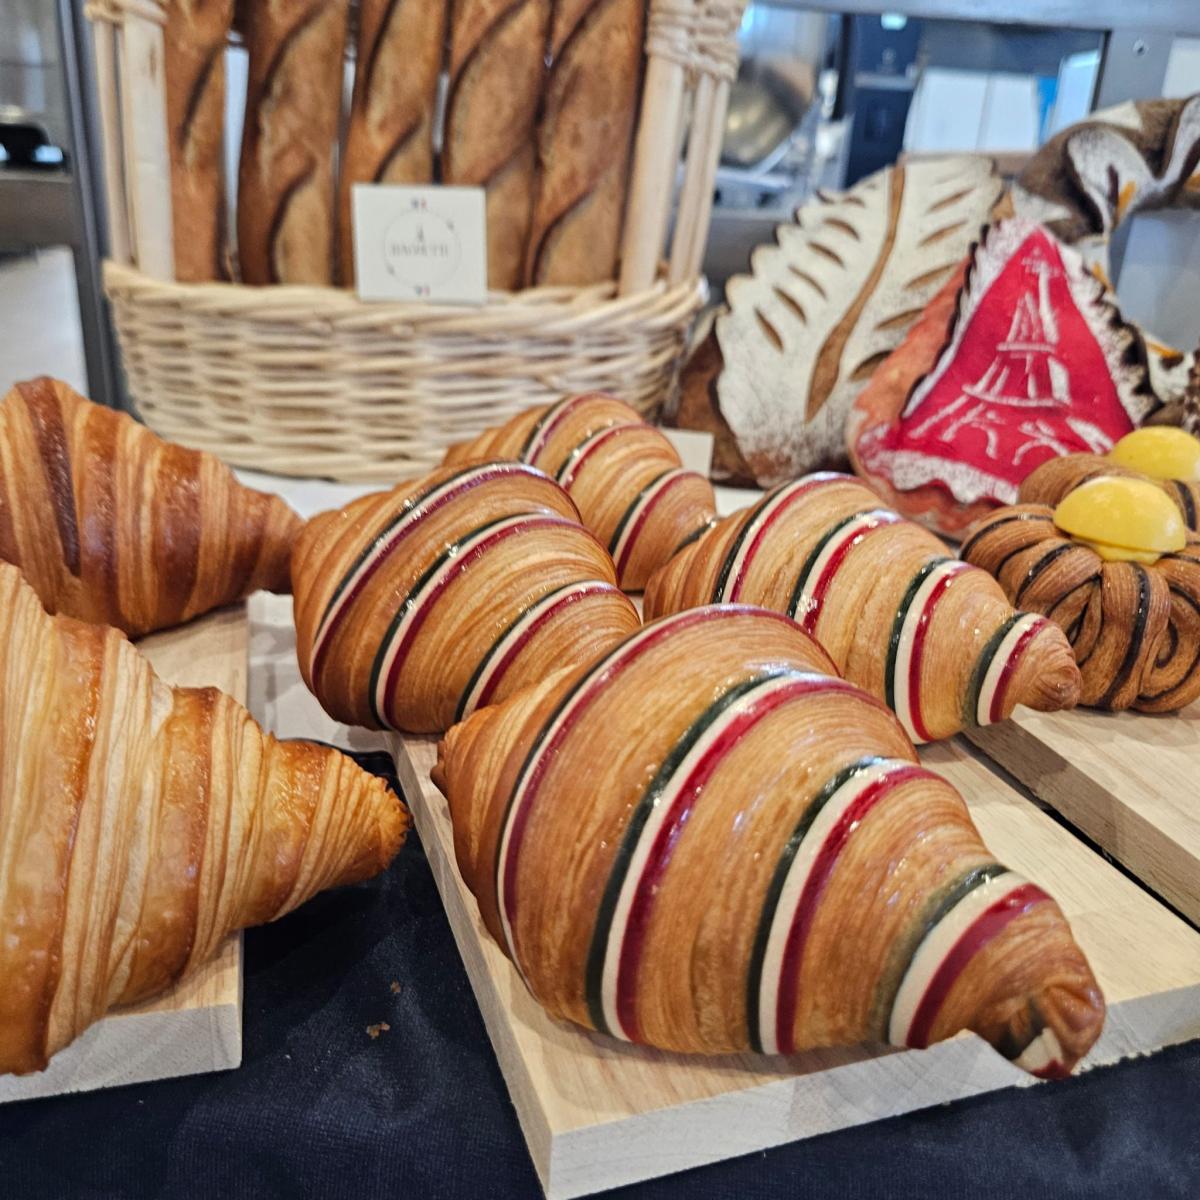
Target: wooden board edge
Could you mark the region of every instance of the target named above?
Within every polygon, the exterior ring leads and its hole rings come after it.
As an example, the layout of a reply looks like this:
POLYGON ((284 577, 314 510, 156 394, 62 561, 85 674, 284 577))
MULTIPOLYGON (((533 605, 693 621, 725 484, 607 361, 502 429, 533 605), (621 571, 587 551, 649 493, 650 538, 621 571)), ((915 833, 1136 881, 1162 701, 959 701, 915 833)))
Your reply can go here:
POLYGON ((1200 860, 1141 814, 1107 790, 1017 721, 965 729, 964 736, 1004 775, 1010 776, 1039 800, 1053 807, 1063 818, 1120 863, 1150 890, 1195 924, 1200 924, 1200 898, 1194 882, 1200 877, 1200 860))
POLYGON ((392 756, 405 801, 410 809, 461 957, 503 1075, 537 1173, 545 1189, 549 1182, 553 1141, 548 1118, 526 1064, 516 1044, 504 1012, 504 1002, 485 963, 480 942, 475 935, 464 891, 455 883, 456 864, 450 862, 433 830, 433 819, 426 806, 425 791, 403 746, 401 736, 390 739, 392 756))

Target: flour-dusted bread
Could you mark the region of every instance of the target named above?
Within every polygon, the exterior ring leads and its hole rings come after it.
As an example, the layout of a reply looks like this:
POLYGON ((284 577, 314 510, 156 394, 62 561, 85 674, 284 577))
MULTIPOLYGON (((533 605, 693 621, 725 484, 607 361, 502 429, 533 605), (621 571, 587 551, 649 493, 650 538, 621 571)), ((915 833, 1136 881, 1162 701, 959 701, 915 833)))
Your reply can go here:
MULTIPOLYGON (((775 243, 757 247, 751 258, 751 273, 732 278, 727 286, 728 310, 718 317, 713 334, 721 360, 715 383, 716 407, 754 481, 765 487, 812 469, 846 462, 845 424, 850 404, 966 253, 997 201, 1002 186, 989 159, 962 156, 907 164, 875 174, 843 195, 821 195, 798 211, 794 222, 777 227, 775 243)), ((708 374, 695 407, 701 408, 712 376, 714 356, 710 353, 697 363, 708 374)))
POLYGON ((340 114, 348 0, 260 0, 246 8, 244 36, 249 53, 249 73, 239 177, 238 208, 238 253, 243 281, 250 284, 298 283, 324 285, 333 282, 334 208, 333 162, 340 114))
POLYGON ((457 0, 450 18, 449 82, 441 162, 443 183, 485 187, 489 288, 510 290, 522 287, 531 221, 535 175, 535 124, 543 83, 552 0, 457 0))
POLYGON ((164 55, 176 280, 187 282, 207 281, 225 277, 226 206, 224 168, 225 48, 233 16, 233 0, 167 0, 164 30, 164 55))
POLYGON ((355 82, 340 181, 339 226, 339 279, 347 285, 354 282, 352 188, 355 183, 423 184, 433 180, 433 132, 438 76, 442 64, 448 0, 360 0, 355 82))
POLYGON ((526 282, 531 285, 586 285, 614 278, 626 198, 630 149, 641 76, 645 0, 555 0, 552 16, 549 71, 537 134, 537 170, 526 282))

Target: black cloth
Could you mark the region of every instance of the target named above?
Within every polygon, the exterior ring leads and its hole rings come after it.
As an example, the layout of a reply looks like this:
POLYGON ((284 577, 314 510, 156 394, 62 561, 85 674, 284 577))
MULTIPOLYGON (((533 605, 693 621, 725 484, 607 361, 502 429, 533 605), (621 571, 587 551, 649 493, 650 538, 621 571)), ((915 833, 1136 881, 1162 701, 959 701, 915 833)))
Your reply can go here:
MULTIPOLYGON (((243 1065, 240 1070, 0 1107, 0 1197, 13 1200, 73 1197, 221 1198, 321 1197, 335 1200, 539 1196, 540 1189, 422 850, 413 836, 385 878, 319 897, 283 921, 246 933, 243 1065)), ((991 1095, 821 1137, 609 1194, 617 1198, 899 1197, 1144 1198, 1200 1196, 1200 1047, 1198 1043, 1059 1083, 991 1095)), ((387 773, 383 756, 366 756, 370 768, 387 773)))

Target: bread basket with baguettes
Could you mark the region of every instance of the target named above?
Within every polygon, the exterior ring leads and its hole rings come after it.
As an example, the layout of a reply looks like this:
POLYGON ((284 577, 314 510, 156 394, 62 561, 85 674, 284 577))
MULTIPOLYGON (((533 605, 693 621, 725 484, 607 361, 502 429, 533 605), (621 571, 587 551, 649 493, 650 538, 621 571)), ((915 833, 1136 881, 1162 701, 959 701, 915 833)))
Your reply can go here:
POLYGON ((247 467, 348 480, 391 479, 434 467, 449 446, 528 408, 578 391, 609 390, 647 415, 655 413, 673 382, 691 323, 706 296, 701 267, 743 0, 260 0, 93 0, 86 9, 93 23, 111 237, 105 278, 133 403, 157 432, 247 467), (488 231, 488 303, 482 307, 359 301, 354 291, 349 191, 355 182, 436 182, 483 187, 488 231), (246 113, 239 136, 226 117, 239 106, 225 66, 230 43, 247 49, 246 113), (241 136, 236 200, 227 213, 226 141, 241 136), (682 180, 670 244, 667 239, 677 176, 682 180))

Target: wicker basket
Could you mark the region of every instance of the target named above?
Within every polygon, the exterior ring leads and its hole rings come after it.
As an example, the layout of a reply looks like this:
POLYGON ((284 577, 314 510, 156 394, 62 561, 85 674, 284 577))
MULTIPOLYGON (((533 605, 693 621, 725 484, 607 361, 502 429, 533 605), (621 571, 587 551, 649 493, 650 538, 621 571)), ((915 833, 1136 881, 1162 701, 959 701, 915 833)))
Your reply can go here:
POLYGON ((484 308, 362 303, 349 291, 331 288, 174 283, 160 0, 104 0, 92 4, 111 240, 105 279, 133 399, 145 421, 166 437, 216 453, 234 464, 282 473, 355 480, 391 480, 439 463, 446 447, 527 408, 575 391, 610 390, 652 416, 670 392, 691 323, 707 295, 700 269, 711 211, 712 191, 731 80, 736 72, 735 32, 745 0, 651 0, 647 37, 647 66, 630 183, 620 282, 587 288, 542 288, 493 295, 484 308), (691 115, 677 216, 669 249, 665 243, 687 112, 691 115))

